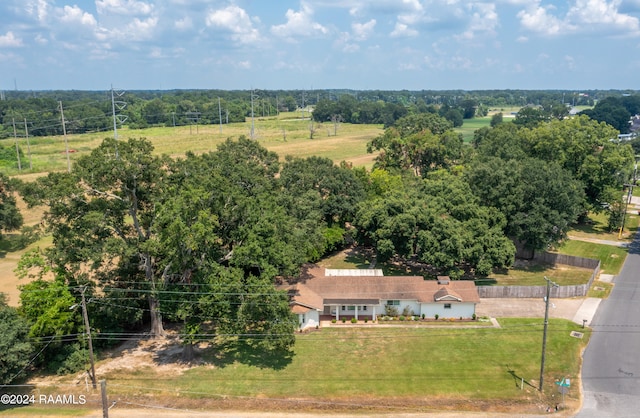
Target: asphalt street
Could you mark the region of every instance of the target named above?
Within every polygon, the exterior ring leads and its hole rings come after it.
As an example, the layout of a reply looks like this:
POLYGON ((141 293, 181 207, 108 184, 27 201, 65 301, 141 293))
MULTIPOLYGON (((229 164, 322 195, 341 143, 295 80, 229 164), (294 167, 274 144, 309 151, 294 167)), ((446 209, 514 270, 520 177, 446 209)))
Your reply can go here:
POLYGON ((633 417, 640 417, 640 255, 640 241, 637 236, 629 248, 629 254, 620 273, 614 281, 614 286, 610 296, 602 301, 590 325, 593 331, 592 337, 584 354, 582 376, 584 401, 582 410, 575 416, 580 418, 633 417))

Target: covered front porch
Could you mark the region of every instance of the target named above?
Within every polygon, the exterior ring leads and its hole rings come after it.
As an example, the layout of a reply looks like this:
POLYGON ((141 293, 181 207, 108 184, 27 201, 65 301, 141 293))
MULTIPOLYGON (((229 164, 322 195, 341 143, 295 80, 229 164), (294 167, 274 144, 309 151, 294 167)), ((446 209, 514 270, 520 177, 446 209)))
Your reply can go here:
POLYGON ((381 314, 380 301, 379 299, 351 299, 328 299, 324 301, 324 309, 321 317, 326 318, 330 320, 334 319, 338 321, 342 319, 349 320, 353 318, 357 320, 362 319, 362 320, 367 319, 374 321, 377 319, 377 315, 381 314))

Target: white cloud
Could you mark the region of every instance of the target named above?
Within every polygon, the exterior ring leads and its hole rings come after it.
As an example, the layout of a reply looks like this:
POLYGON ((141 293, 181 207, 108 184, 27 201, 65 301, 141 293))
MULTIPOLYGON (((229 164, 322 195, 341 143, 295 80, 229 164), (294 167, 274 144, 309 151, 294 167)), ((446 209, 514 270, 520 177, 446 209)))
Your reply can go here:
POLYGON ((63 9, 59 9, 60 13, 59 20, 64 23, 74 24, 78 24, 84 26, 93 27, 97 27, 97 22, 94 16, 89 13, 84 11, 77 6, 70 6, 66 5, 63 9))
POLYGON ((640 29, 638 18, 623 13, 619 13, 618 8, 621 2, 617 1, 608 2, 604 0, 577 0, 575 4, 567 14, 567 20, 575 22, 579 24, 606 26, 612 29, 617 29, 636 32, 640 29))
POLYGON ((0 48, 13 47, 19 47, 23 46, 23 40, 20 38, 15 36, 15 35, 12 31, 8 31, 5 35, 0 35, 0 48))
POLYGON ((154 31, 157 26, 158 22, 158 17, 151 17, 143 20, 136 18, 126 26, 125 32, 126 34, 126 39, 136 41, 152 39, 153 37, 154 31))
POLYGON ((372 14, 382 14, 397 15, 403 13, 414 13, 423 11, 423 6, 420 0, 377 0, 373 1, 369 0, 345 0, 340 2, 342 4, 349 8, 349 13, 353 16, 360 16, 372 14))
POLYGON ((27 2, 24 7, 26 12, 30 15, 35 17, 39 22, 45 22, 47 18, 50 5, 48 0, 33 0, 27 2))
POLYGON ((174 27, 179 30, 185 30, 189 29, 193 27, 193 22, 191 18, 187 16, 181 19, 176 20, 174 24, 174 27))
POLYGON ((145 15, 150 14, 153 10, 153 5, 142 1, 132 0, 95 0, 96 8, 99 14, 135 15, 145 15))
POLYGON ((342 48, 342 51, 346 53, 352 53, 356 52, 360 50, 360 46, 358 44, 352 43, 345 43, 342 48))
POLYGON ((499 19, 496 11, 495 4, 487 3, 473 3, 468 5, 468 9, 472 12, 470 24, 467 29, 459 38, 468 39, 473 39, 477 33, 484 33, 494 35, 495 31, 499 24, 499 19))
POLYGON ((246 44, 258 41, 260 37, 258 30, 254 28, 250 17, 245 10, 235 5, 231 5, 226 8, 209 12, 206 18, 206 26, 213 27, 228 31, 232 40, 241 43, 246 44))
POLYGON ((564 25, 562 21, 548 12, 548 8, 544 8, 538 3, 525 10, 520 11, 517 15, 522 25, 525 29, 547 35, 555 35, 560 33, 564 25))
POLYGON ((517 14, 523 27, 527 30, 548 36, 578 33, 598 33, 606 35, 614 34, 632 36, 640 36, 640 20, 636 17, 620 12, 621 0, 574 0, 572 4, 564 17, 554 15, 552 6, 542 7, 539 0, 534 4, 517 14))
POLYGON ((376 25, 376 19, 372 19, 365 23, 352 23, 351 27, 352 27, 353 38, 357 41, 363 41, 369 38, 373 32, 376 25))
POLYGON ((271 32, 275 35, 289 40, 294 41, 299 37, 309 37, 326 35, 329 32, 327 28, 312 19, 314 11, 306 2, 301 2, 301 7, 299 13, 289 8, 286 13, 287 22, 279 25, 275 25, 271 27, 271 32))
POLYGON ((45 45, 50 41, 44 37, 40 34, 37 34, 34 39, 38 44, 43 45, 45 45))
POLYGON ((572 70, 576 68, 576 65, 574 57, 567 55, 564 58, 565 64, 567 68, 572 70))
POLYGON ((391 37, 414 37, 418 35, 418 31, 409 27, 409 26, 403 23, 397 22, 395 25, 394 29, 390 34, 391 37))

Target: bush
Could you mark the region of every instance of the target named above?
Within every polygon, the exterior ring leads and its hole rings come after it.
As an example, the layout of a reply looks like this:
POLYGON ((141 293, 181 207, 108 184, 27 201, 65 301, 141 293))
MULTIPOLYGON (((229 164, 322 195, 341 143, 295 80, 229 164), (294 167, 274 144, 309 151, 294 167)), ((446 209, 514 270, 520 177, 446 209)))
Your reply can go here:
POLYGON ((405 321, 405 316, 400 316, 399 319, 401 321, 405 321))
POLYGON ((354 317, 355 318, 351 318, 351 322, 352 324, 356 324, 357 323, 357 319, 354 317))
POLYGON ((398 316, 399 313, 398 308, 392 305, 386 305, 385 308, 385 315, 388 316, 393 317, 398 316))
POLYGON ((331 323, 335 324, 337 321, 335 318, 331 320, 331 323))
POLYGON ((346 318, 342 318, 342 323, 346 323, 346 318))
POLYGON ((439 318, 439 314, 435 314, 434 318, 435 316, 435 320, 438 320, 439 318))
POLYGON ((472 315, 472 320, 474 320, 474 322, 477 318, 476 314, 474 312, 472 315))
POLYGON ((86 368, 89 362, 89 353, 87 349, 80 348, 80 344, 76 344, 66 345, 52 360, 46 367, 50 371, 60 375, 75 373, 86 368))

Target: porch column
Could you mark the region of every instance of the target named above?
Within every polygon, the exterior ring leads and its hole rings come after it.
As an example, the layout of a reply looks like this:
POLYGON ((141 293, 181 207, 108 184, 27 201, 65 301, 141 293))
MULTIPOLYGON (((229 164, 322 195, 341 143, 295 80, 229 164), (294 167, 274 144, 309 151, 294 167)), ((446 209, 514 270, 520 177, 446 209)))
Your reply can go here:
POLYGON ((337 305, 336 308, 336 321, 339 321, 339 317, 340 305, 337 305))
POLYGON ((358 311, 360 306, 358 305, 356 305, 355 308, 355 319, 358 320, 358 311))
POLYGON ((376 319, 376 314, 375 310, 376 308, 377 307, 373 306, 372 317, 372 321, 374 321, 375 323, 376 319))

